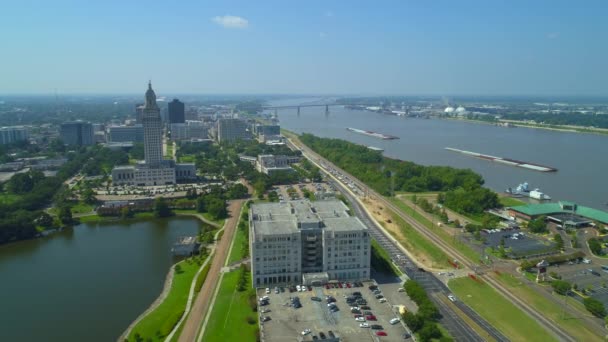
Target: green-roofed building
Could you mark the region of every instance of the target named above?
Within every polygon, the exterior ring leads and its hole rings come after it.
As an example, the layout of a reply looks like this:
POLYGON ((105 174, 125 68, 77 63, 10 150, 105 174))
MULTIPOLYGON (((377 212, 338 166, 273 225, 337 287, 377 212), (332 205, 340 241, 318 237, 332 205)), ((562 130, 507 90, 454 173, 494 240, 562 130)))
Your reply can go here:
POLYGON ((530 220, 542 216, 547 216, 548 220, 567 226, 579 227, 588 225, 595 221, 608 225, 608 213, 603 211, 579 205, 573 202, 564 201, 553 203, 529 204, 528 205, 516 206, 508 208, 510 215, 521 219, 530 220))

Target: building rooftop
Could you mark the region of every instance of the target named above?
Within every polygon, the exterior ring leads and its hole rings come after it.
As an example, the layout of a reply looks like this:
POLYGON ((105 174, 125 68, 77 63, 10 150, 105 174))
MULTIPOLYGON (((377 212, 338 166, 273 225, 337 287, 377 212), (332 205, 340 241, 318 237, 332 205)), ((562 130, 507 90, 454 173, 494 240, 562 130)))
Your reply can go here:
POLYGON ((297 200, 278 203, 269 203, 255 204, 251 206, 250 214, 252 218, 254 233, 263 235, 270 234, 288 234, 295 233, 302 229, 318 228, 335 231, 343 231, 362 230, 367 228, 358 218, 350 216, 347 211, 349 209, 340 200, 327 200, 311 202, 307 200, 297 200))
POLYGON ((534 216, 556 214, 573 214, 603 223, 608 225, 608 213, 606 212, 588 207, 578 205, 575 203, 567 201, 560 201, 562 202, 549 203, 533 204, 511 207, 510 209, 530 216, 534 216), (574 210, 563 209, 565 207, 572 207, 574 210))

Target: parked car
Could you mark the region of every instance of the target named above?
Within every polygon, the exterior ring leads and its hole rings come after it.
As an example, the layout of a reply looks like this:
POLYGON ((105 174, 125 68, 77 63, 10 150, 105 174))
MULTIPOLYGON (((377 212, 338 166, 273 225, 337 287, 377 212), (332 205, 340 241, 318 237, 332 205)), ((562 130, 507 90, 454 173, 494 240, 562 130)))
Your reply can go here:
POLYGON ((381 330, 384 328, 380 325, 374 324, 375 325, 371 325, 371 329, 376 330, 381 330))
POLYGON ((398 318, 393 318, 388 322, 393 325, 394 325, 400 322, 400 319, 398 318))
POLYGON ((384 298, 380 298, 379 301, 381 303, 385 303, 387 300, 384 298))
POLYGON ((375 321, 377 320, 376 316, 372 315, 368 315, 364 317, 366 318, 365 319, 369 321, 375 321))
POLYGON ((371 326, 367 323, 361 323, 359 324, 360 328, 368 328, 371 326))
POLYGON ((364 317, 357 317, 354 319, 358 322, 364 322, 366 321, 364 317))
POLYGON ((266 288, 265 291, 266 294, 270 294, 270 288, 266 288))
POLYGON ((305 329, 301 332, 301 336, 302 335, 304 336, 309 334, 311 333, 311 329, 307 329, 309 328, 305 329))
POLYGON ((322 300, 321 298, 314 296, 310 298, 312 299, 311 300, 319 302, 323 301, 322 300))
POLYGON ((322 332, 319 332, 319 335, 321 339, 326 339, 326 335, 322 332))
POLYGON ((378 336, 387 336, 387 333, 383 331, 377 331, 376 334, 378 336))
POLYGON ((335 338, 335 333, 334 335, 333 331, 329 330, 328 333, 329 337, 334 338, 335 338))

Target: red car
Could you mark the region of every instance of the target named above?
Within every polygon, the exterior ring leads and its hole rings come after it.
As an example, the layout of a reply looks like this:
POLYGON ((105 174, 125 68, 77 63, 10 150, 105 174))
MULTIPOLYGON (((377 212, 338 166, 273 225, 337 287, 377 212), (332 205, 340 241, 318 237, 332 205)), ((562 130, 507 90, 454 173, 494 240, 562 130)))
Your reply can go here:
POLYGON ((365 316, 366 320, 372 321, 376 321, 377 320, 376 316, 372 315, 369 315, 365 316))
POLYGON ((387 336, 387 333, 383 331, 377 331, 376 334, 378 336, 387 336))
POLYGON ((347 288, 351 288, 351 284, 350 283, 346 283, 347 288))
POLYGON ((330 289, 330 286, 326 284, 325 287, 326 289, 330 289))
POLYGON ((342 283, 338 283, 339 288, 343 288, 342 283))

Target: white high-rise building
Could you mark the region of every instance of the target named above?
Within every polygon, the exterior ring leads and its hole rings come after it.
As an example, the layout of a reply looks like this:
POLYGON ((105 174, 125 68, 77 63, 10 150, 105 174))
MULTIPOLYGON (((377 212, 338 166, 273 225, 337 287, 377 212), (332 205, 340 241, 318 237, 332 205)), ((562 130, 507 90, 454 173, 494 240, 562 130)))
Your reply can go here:
POLYGON ((359 219, 348 214, 348 209, 343 202, 337 200, 317 201, 299 200, 279 203, 264 203, 252 205, 249 212, 250 244, 253 286, 258 287, 279 284, 294 284, 317 285, 332 280, 365 280, 370 278, 370 262, 371 254, 370 237, 368 229, 359 219))
POLYGON ((112 171, 112 181, 114 185, 127 185, 150 186, 172 184, 182 181, 192 181, 196 179, 196 169, 193 163, 176 164, 174 160, 169 160, 163 159, 162 146, 162 123, 160 113, 160 109, 156 102, 156 97, 150 83, 145 95, 146 102, 142 110, 142 120, 144 136, 144 146, 145 162, 139 162, 134 166, 117 166, 112 171))
POLYGON ((156 102, 156 96, 151 86, 151 81, 145 95, 145 104, 143 110, 142 119, 144 130, 144 145, 145 161, 148 166, 153 168, 160 166, 163 158, 162 153, 162 121, 160 115, 160 109, 156 102))

